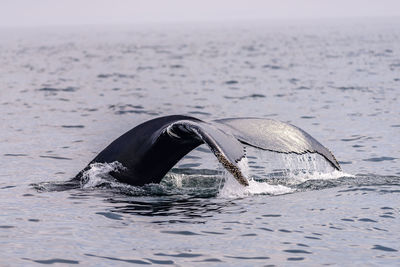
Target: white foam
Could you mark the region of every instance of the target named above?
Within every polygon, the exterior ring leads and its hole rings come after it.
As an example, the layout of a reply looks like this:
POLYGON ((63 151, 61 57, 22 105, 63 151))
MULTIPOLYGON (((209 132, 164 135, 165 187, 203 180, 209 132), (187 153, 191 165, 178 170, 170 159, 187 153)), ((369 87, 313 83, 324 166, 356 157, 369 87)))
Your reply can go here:
POLYGON ((224 176, 225 182, 220 190, 218 195, 221 197, 229 197, 227 198, 236 197, 241 197, 260 194, 279 195, 289 193, 295 191, 288 187, 281 185, 272 185, 265 182, 258 182, 249 177, 250 170, 248 164, 248 159, 245 157, 237 163, 242 173, 248 180, 249 184, 248 186, 244 186, 238 183, 228 172, 224 172, 224 176))
POLYGON ((285 177, 280 178, 284 181, 286 185, 297 185, 305 182, 311 180, 333 180, 338 179, 344 177, 349 177, 353 178, 356 176, 334 169, 336 170, 331 170, 327 172, 319 171, 312 171, 292 172, 288 171, 290 172, 285 173, 285 177))
MULTIPOLYGON (((251 172, 254 171, 249 165, 248 158, 245 157, 237 163, 241 171, 248 181, 250 186, 244 186, 238 183, 230 173, 223 168, 222 176, 194 174, 196 175, 174 174, 171 173, 167 176, 171 179, 164 180, 161 186, 174 187, 179 189, 188 188, 212 188, 217 185, 219 177, 220 181, 218 197, 233 198, 255 195, 280 195, 290 193, 296 191, 295 186, 309 180, 326 180, 337 179, 343 177, 356 177, 350 174, 335 170, 330 166, 321 169, 317 171, 316 168, 304 169, 301 170, 297 169, 294 170, 289 168, 276 176, 266 176, 256 180, 252 178, 258 176, 252 176, 251 172)), ((130 186, 130 185, 120 183, 108 173, 115 171, 119 171, 125 168, 121 163, 116 161, 111 163, 95 163, 90 165, 90 168, 83 173, 81 181, 81 187, 85 189, 94 188, 103 185, 123 190, 134 191, 140 191, 140 188, 130 186)), ((294 161, 298 165, 296 160, 290 159, 285 162, 292 166, 294 161)))
POLYGON ((125 168, 120 162, 116 161, 115 162, 109 163, 95 163, 91 164, 89 169, 84 172, 81 179, 81 187, 85 189, 95 187, 105 182, 106 181, 111 182, 115 182, 115 179, 110 175, 108 174, 112 171, 117 171, 122 170, 125 168))
POLYGON ((228 198, 233 198, 249 196, 254 195, 264 194, 269 195, 280 195, 290 193, 294 191, 294 189, 281 185, 272 185, 265 182, 258 182, 252 179, 249 180, 249 186, 244 186, 238 183, 234 178, 227 174, 225 178, 225 182, 223 186, 220 190, 218 194, 219 197, 228 198))
POLYGON ((304 156, 298 159, 284 155, 282 156, 286 159, 285 163, 288 165, 295 165, 296 169, 300 164, 305 162, 309 170, 297 171, 291 170, 290 167, 284 172, 283 176, 279 178, 284 180, 284 185, 280 184, 277 185, 268 183, 268 179, 264 179, 263 181, 256 181, 251 176, 251 168, 249 167, 248 160, 246 157, 239 161, 238 165, 242 173, 247 179, 250 184, 246 187, 241 185, 226 171, 224 176, 225 182, 219 192, 219 197, 241 197, 260 194, 277 195, 290 193, 296 190, 285 185, 296 185, 297 185, 309 180, 328 180, 337 179, 343 177, 355 177, 355 176, 335 169, 331 166, 327 164, 318 164, 317 158, 308 156, 307 161, 306 161, 304 156), (321 170, 317 171, 319 166, 321 170))

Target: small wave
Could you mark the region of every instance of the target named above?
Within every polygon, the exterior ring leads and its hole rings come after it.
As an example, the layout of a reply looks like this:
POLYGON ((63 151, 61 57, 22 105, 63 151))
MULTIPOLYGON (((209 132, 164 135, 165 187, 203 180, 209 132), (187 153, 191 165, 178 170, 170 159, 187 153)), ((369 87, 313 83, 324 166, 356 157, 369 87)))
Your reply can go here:
POLYGON ((72 181, 56 182, 44 182, 32 184, 30 185, 39 192, 57 192, 69 190, 76 189, 80 188, 80 184, 75 181, 71 180, 72 181))

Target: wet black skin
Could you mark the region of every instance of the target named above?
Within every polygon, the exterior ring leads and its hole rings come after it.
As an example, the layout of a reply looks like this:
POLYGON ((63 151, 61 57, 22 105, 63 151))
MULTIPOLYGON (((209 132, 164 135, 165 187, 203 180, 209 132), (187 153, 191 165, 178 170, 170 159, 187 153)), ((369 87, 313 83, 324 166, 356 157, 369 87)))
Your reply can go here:
POLYGON ((159 183, 168 171, 183 157, 192 150, 203 143, 201 140, 189 136, 180 138, 173 138, 163 131, 172 123, 181 120, 201 121, 195 118, 179 115, 172 115, 151 120, 139 125, 121 136, 114 141, 102 151, 90 162, 88 166, 77 175, 75 179, 80 179, 84 171, 88 169, 91 163, 110 163, 116 161, 120 162, 126 169, 118 172, 111 172, 110 174, 119 181, 133 185, 142 185, 150 183, 159 183))

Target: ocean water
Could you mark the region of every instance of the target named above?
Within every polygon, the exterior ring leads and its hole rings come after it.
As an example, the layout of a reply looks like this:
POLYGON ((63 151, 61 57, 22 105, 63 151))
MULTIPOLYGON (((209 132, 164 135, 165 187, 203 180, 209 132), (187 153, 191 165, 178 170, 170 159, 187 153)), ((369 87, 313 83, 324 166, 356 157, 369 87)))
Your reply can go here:
POLYGON ((365 19, 338 21, 312 21, 183 25, 99 26, 0 29, 0 169, 0 266, 40 265, 44 264, 98 266, 121 265, 210 265, 214 266, 349 265, 400 265, 400 19, 365 19), (69 187, 66 182, 86 166, 99 152, 120 135, 142 122, 157 116, 184 114, 208 121, 231 117, 265 117, 292 123, 309 133, 332 151, 342 166, 342 172, 335 171, 318 155, 291 156, 249 149, 248 158, 242 167, 251 179, 249 188, 240 187, 222 168, 207 148, 202 146, 189 154, 157 185, 134 187, 115 182, 107 173, 118 165, 99 164, 92 167, 79 187, 69 187))

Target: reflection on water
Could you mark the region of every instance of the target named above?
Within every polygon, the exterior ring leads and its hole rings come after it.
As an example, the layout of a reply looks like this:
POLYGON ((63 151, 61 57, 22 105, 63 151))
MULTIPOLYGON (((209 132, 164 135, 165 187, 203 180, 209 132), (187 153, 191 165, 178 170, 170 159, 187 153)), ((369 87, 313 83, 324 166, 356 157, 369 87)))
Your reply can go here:
POLYGON ((153 198, 147 199, 127 200, 123 198, 117 198, 109 199, 110 203, 116 204, 114 208, 110 211, 114 212, 135 215, 147 216, 168 217, 161 220, 153 221, 153 223, 162 223, 166 222, 171 223, 205 223, 208 218, 225 211, 229 208, 230 212, 235 205, 233 201, 229 200, 201 199, 197 198, 181 198, 173 197, 167 198, 153 198))

